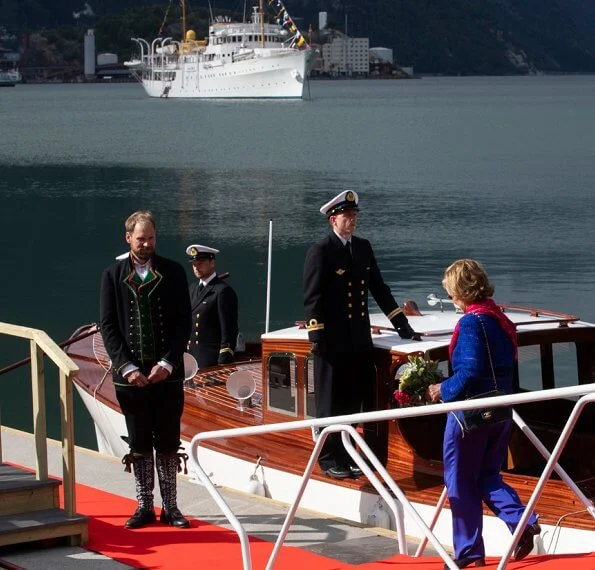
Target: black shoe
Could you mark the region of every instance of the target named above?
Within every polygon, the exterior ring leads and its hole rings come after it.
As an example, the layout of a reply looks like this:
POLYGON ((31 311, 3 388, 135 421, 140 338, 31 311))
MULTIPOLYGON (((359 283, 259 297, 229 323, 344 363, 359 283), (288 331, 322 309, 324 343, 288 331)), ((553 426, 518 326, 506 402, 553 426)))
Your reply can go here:
POLYGON ((126 521, 125 526, 126 528, 133 529, 142 528, 156 521, 156 516, 154 510, 143 509, 139 507, 130 518, 126 521))
POLYGON ((352 476, 349 468, 341 466, 334 466, 327 469, 323 469, 324 473, 332 478, 339 479, 343 479, 348 478, 352 476))
MULTIPOLYGON (((474 557, 473 558, 469 557, 463 557, 463 558, 453 560, 458 568, 464 568, 473 565, 476 567, 485 567, 485 558, 481 557, 480 558, 474 557)), ((444 565, 444 570, 450 570, 447 564, 444 565)))
POLYGON ((518 544, 514 552, 514 559, 517 561, 521 560, 527 556, 534 548, 534 537, 541 533, 541 526, 536 522, 527 527, 522 534, 518 544))
POLYGON ((179 528, 190 528, 190 523, 182 514, 178 508, 174 508, 169 511, 163 509, 160 516, 160 522, 165 524, 179 528))
POLYGON ((357 478, 363 475, 363 471, 356 465, 354 464, 350 464, 349 466, 350 476, 354 478, 357 478))

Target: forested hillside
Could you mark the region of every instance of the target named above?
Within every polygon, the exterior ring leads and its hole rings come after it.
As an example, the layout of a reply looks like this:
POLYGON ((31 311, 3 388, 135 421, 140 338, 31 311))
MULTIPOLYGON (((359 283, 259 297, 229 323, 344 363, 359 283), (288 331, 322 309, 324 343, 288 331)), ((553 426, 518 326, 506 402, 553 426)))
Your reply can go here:
MULTIPOLYGON (((591 0, 286 0, 287 11, 299 22, 303 32, 307 32, 310 26, 316 31, 319 11, 327 11, 329 26, 353 35, 369 36, 371 46, 393 47, 396 61, 402 65, 413 65, 418 73, 455 74, 494 74, 552 72, 595 72, 595 2, 591 0)), ((40 32, 51 36, 59 51, 65 37, 74 58, 84 29, 92 27, 98 30, 98 50, 118 52, 122 58, 129 56, 131 36, 154 36, 160 28, 169 5, 169 30, 179 29, 179 0, 92 0, 87 3, 80 0, 0 0, 0 26, 18 34, 40 32)), ((187 1, 190 22, 201 35, 205 35, 209 12, 207 0, 187 1)), ((215 13, 232 10, 240 16, 244 10, 244 0, 210 0, 215 13)))

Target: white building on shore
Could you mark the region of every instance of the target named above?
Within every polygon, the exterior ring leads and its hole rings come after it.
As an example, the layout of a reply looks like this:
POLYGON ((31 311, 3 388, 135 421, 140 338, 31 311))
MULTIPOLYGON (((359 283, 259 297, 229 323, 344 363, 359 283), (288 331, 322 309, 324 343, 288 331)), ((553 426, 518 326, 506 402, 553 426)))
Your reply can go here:
POLYGON ((369 38, 357 38, 344 35, 337 32, 331 41, 322 46, 322 71, 331 75, 354 76, 367 76, 369 73, 369 38))

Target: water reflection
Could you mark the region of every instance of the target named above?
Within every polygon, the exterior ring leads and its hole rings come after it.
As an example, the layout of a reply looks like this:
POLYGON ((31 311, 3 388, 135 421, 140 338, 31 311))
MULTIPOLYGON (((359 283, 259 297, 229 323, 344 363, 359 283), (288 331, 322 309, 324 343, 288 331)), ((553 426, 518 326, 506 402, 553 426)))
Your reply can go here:
MULTIPOLYGON (((302 317, 302 266, 307 247, 329 230, 318 208, 340 190, 355 189, 362 199, 358 234, 371 240, 382 272, 398 300, 415 299, 423 311, 427 293, 440 293, 443 268, 459 257, 476 257, 486 265, 500 302, 557 309, 594 321, 595 227, 591 218, 595 208, 593 146, 595 115, 594 78, 569 78, 427 79, 417 82, 320 82, 313 86, 313 101, 289 105, 273 102, 199 102, 150 100, 138 86, 24 86, 15 94, 3 94, 3 136, 0 142, 0 246, 3 256, 0 319, 43 329, 60 342, 81 324, 98 320, 98 284, 103 268, 125 249, 123 222, 128 213, 141 208, 153 209, 158 221, 158 252, 185 262, 185 247, 194 241, 219 248, 218 270, 227 271, 240 299, 240 327, 250 341, 264 330, 269 220, 273 220, 271 328, 284 327, 302 317)), ((23 414, 13 405, 30 389, 0 387, 5 413, 23 414)), ((28 350, 0 344, 0 365, 22 357, 28 350)))

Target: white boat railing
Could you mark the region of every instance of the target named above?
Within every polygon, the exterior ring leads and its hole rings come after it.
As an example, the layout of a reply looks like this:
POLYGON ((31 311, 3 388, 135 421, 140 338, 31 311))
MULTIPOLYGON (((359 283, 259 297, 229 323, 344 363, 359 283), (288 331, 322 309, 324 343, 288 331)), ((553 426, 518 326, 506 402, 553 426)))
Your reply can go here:
POLYGON ((385 500, 395 515, 400 552, 407 554, 407 545, 404 530, 404 512, 411 516, 427 539, 418 549, 415 556, 420 556, 428 539, 450 569, 458 568, 433 533, 432 529, 445 502, 446 494, 444 490, 438 503, 433 521, 427 525, 360 435, 351 425, 433 415, 485 407, 514 406, 533 402, 571 398, 578 399, 551 454, 528 427, 516 410, 513 414, 513 420, 547 461, 542 473, 528 502, 522 517, 498 566, 498 570, 504 569, 551 474, 555 470, 574 493, 595 520, 595 506, 580 490, 568 475, 557 463, 585 406, 595 401, 595 383, 580 386, 536 391, 530 393, 509 395, 408 408, 404 408, 288 422, 204 432, 195 435, 190 444, 190 459, 200 480, 223 512, 238 535, 240 540, 244 570, 252 569, 248 537, 243 527, 200 464, 198 450, 201 442, 218 439, 292 431, 308 428, 323 428, 317 438, 296 497, 289 510, 265 570, 272 569, 279 551, 290 527, 326 437, 333 432, 341 432, 343 444, 350 455, 367 477, 369 481, 385 500), (369 467, 366 458, 373 466, 383 483, 369 467), (389 494, 386 487, 398 498, 400 505, 389 494), (354 447, 350 440, 350 436, 356 441, 359 451, 354 447))

